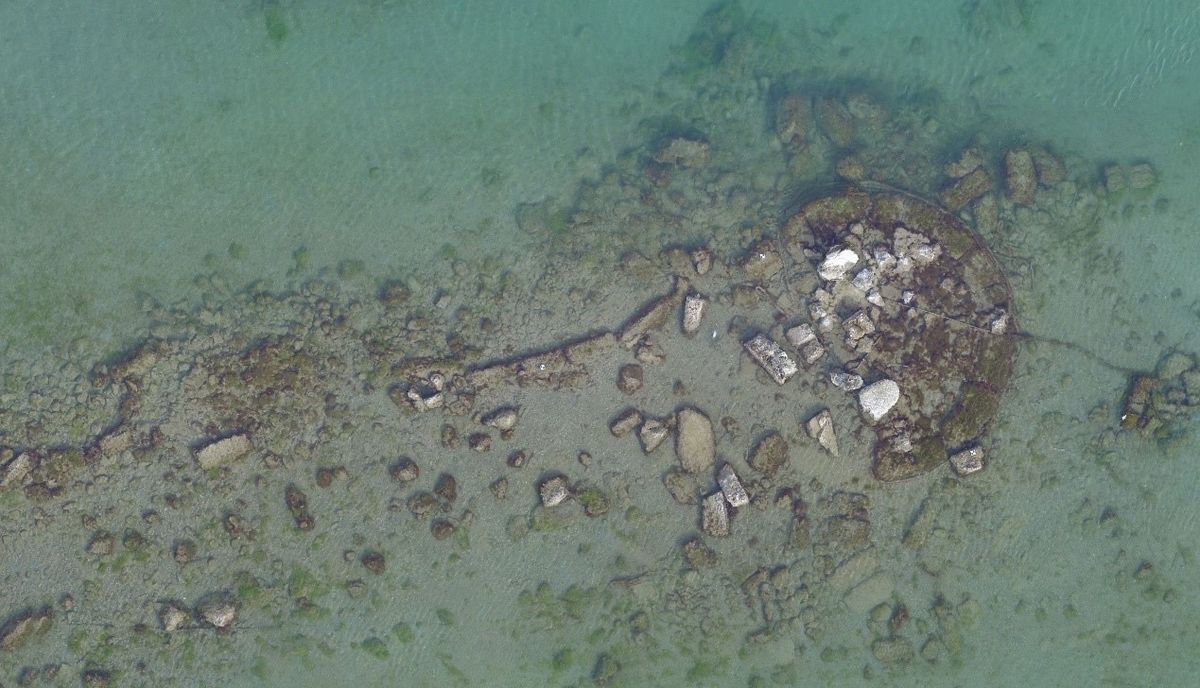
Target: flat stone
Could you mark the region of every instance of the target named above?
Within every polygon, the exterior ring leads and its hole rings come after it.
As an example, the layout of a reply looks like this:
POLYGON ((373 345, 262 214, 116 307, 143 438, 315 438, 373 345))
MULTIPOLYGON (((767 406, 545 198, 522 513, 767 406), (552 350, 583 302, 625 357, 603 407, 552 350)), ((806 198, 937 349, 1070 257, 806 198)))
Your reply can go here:
POLYGON ((160 608, 158 616, 164 632, 173 632, 182 628, 188 623, 191 617, 188 611, 183 607, 172 602, 166 602, 160 608))
POLYGON ((740 507, 749 503, 749 497, 747 493, 731 465, 726 462, 721 468, 718 474, 718 483, 723 494, 731 506, 736 507, 740 507))
POLYGON ((0 488, 7 488, 13 485, 19 484, 35 467, 34 456, 29 452, 24 452, 9 460, 0 470, 0 488))
POLYGON ((691 260, 696 274, 702 276, 706 274, 711 270, 713 263, 713 252, 704 246, 695 250, 690 253, 691 260))
POLYGON ((843 600, 852 612, 859 614, 865 613, 877 605, 890 599, 894 590, 894 585, 890 578, 883 573, 879 572, 861 582, 844 595, 843 600))
POLYGON ((774 341, 762 334, 758 334, 751 339, 744 343, 744 347, 750 355, 778 384, 782 385, 798 371, 798 366, 774 341))
POLYGON ((1149 188, 1156 183, 1156 175, 1152 166, 1147 163, 1139 163, 1130 167, 1129 172, 1129 187, 1135 190, 1140 190, 1149 188))
POLYGON ((519 412, 517 408, 513 407, 501 407, 483 418, 484 423, 503 432, 510 431, 514 429, 519 418, 519 412))
POLYGON ((842 323, 847 335, 851 340, 856 341, 866 336, 875 332, 876 328, 874 323, 865 311, 859 310, 850 316, 842 323))
POLYGON ((1033 158, 1029 151, 1024 149, 1015 149, 1007 152, 1005 159, 1006 167, 1006 182, 1010 197, 1015 204, 1022 205, 1028 205, 1033 203, 1037 186, 1036 170, 1033 158))
POLYGON ((701 505, 701 521, 702 529, 706 534, 716 537, 726 537, 730 534, 728 511, 726 499, 722 492, 718 491, 705 497, 701 505))
POLYGON ((711 470, 715 462, 715 438, 710 420, 705 414, 694 408, 687 407, 680 410, 676 417, 676 453, 682 468, 689 473, 699 473, 711 470))
POLYGON ((856 252, 847 248, 838 248, 830 251, 824 259, 818 269, 818 274, 822 279, 832 281, 842 279, 848 271, 858 263, 860 258, 856 252))
POLYGON ((810 342, 815 341, 816 335, 812 326, 806 323, 802 323, 788 329, 785 334, 789 342, 795 347, 799 349, 810 342))
POLYGON ((877 640, 871 646, 872 653, 878 661, 886 666, 901 665, 908 664, 914 657, 915 653, 910 641, 902 637, 891 637, 877 640))
POLYGON ((201 468, 206 470, 227 464, 240 458, 249 452, 252 447, 249 437, 242 432, 210 443, 196 452, 196 460, 201 468))
POLYGON ((43 634, 50 629, 53 620, 51 611, 48 607, 35 611, 23 612, 9 619, 0 629, 0 650, 10 652, 20 647, 33 638, 43 634))
POLYGON ((688 335, 692 335, 699 331, 705 308, 707 304, 707 300, 698 294, 692 292, 687 295, 684 300, 682 320, 681 326, 684 333, 688 335))
POLYGON ((806 366, 810 366, 823 357, 825 353, 825 349, 818 341, 814 340, 805 345, 801 352, 801 357, 806 366))
POLYGON ((570 491, 568 483, 565 477, 561 476, 555 476, 544 481, 539 487, 539 493, 543 506, 548 508, 556 506, 566 500, 570 495, 570 491))
POLYGON ((849 392, 855 391, 862 388, 864 382, 861 376, 843 371, 836 371, 830 374, 830 380, 833 385, 844 391, 849 392))
POLYGON ((626 321, 618 334, 618 341, 628 349, 633 349, 641 339, 653 331, 662 327, 667 321, 673 309, 679 302, 688 287, 687 281, 678 277, 672 292, 656 298, 648 302, 626 321))
POLYGON ((839 452, 830 409, 824 409, 809 419, 806 426, 809 435, 813 438, 834 457, 838 456, 839 452))
POLYGON ((610 430, 613 435, 618 438, 623 437, 643 423, 643 419, 642 414, 635 409, 629 408, 615 418, 610 425, 610 430))
POLYGON ((620 367, 618 371, 617 382, 617 386, 620 391, 625 394, 632 394, 640 390, 644 382, 644 371, 641 365, 635 364, 627 364, 620 367))
POLYGON ((958 452, 950 456, 950 461, 953 468, 959 476, 965 476, 979 471, 984 468, 984 452, 981 446, 976 445, 958 452))
POLYGON ((231 594, 222 592, 206 596, 197 607, 197 612, 202 620, 218 629, 224 629, 229 627, 236 621, 239 609, 236 598, 231 594))
POLYGON ((658 419, 646 419, 638 431, 638 437, 644 453, 649 454, 658 448, 670 434, 670 430, 666 423, 658 419))
POLYGON ((782 466, 786 464, 788 457, 788 445, 780 433, 771 430, 754 448, 749 458, 748 462, 752 468, 765 475, 772 476, 776 474, 782 466))
POLYGON ((859 400, 863 412, 871 421, 876 422, 883 418, 895 405, 900 397, 900 390, 898 385, 894 380, 885 379, 874 383, 862 389, 859 394, 859 400))

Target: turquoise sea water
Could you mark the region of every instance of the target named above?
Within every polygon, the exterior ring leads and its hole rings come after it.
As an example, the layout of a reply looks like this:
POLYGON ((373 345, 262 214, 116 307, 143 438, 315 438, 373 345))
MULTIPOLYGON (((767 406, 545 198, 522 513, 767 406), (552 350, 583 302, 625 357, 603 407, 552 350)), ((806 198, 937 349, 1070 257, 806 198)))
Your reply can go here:
MULTIPOLYGON (((0 448, 74 466, 65 477, 26 476, 0 491, 0 623, 50 609, 51 628, 0 652, 0 683, 148 685, 829 686, 1191 686, 1200 672, 1195 500, 1200 484, 1193 416, 1184 412, 1158 437, 1116 430, 1133 374, 1153 372, 1165 354, 1200 352, 1196 163, 1200 155, 1200 7, 1184 1, 980 0, 933 2, 469 2, 237 0, 193 3, 0 1, 0 448), (870 478, 870 433, 847 429, 838 461, 816 450, 801 426, 814 398, 762 385, 736 343, 737 298, 719 304, 699 338, 663 335, 666 363, 648 367, 641 396, 622 397, 611 384, 618 357, 575 389, 497 385, 461 418, 400 411, 387 392, 403 375, 380 367, 409 355, 513 356, 616 325, 667 284, 609 272, 672 245, 711 244, 722 261, 777 230, 788 201, 837 181, 836 163, 855 153, 874 171, 880 149, 905 170, 883 180, 929 198, 946 184, 941 168, 972 144, 986 152, 996 173, 1000 222, 973 206, 963 211, 1005 268, 1022 332, 1013 378, 985 442, 989 469, 959 480, 947 468, 900 484, 870 478), (672 502, 660 478, 674 461, 668 445, 648 457, 608 432, 609 417, 626 404, 662 415, 685 403, 725 419, 716 450, 746 476, 746 452, 765 431, 778 428, 793 447, 785 483, 801 486, 815 521, 836 516, 841 493, 870 498, 869 545, 848 554, 832 546, 791 547, 769 480, 724 539, 709 538, 719 563, 697 570, 680 558, 681 544, 700 530, 697 508, 672 502), (775 136, 775 103, 791 90, 822 99, 866 95, 896 122, 803 169, 775 136), (629 190, 668 135, 702 138, 710 147, 700 211, 666 192, 661 226, 639 226, 629 190), (259 400, 280 438, 217 470, 196 467, 193 449, 261 420, 218 392, 256 385, 254 374, 279 382, 259 400), (1042 145, 1065 162, 1069 186, 1043 190, 1030 208, 1004 206, 1004 151, 1042 145), (216 633, 198 618, 169 633, 160 619, 165 600, 196 610, 212 594, 231 594, 241 610, 231 633, 216 633), (433 490, 440 473, 456 475, 459 495, 444 512, 457 531, 442 541, 408 512, 414 489, 433 490), (611 501, 609 513, 590 519, 578 507, 561 523, 538 506, 537 482, 559 471, 580 482, 573 502, 611 501), (340 378, 302 356, 253 371, 255 346, 274 337, 342 365, 340 378), (158 427, 163 441, 84 458, 118 417, 140 437, 158 427), (125 388, 100 378, 149 339, 168 342, 125 388), (298 536, 283 496, 287 484, 304 489, 317 527, 298 536), (472 419, 507 403, 523 409, 512 440, 472 419), (1106 187, 1105 168, 1131 169, 1148 162, 1155 178, 1145 189, 1106 187), (411 490, 387 477, 398 456, 414 457, 422 474, 411 490), (380 289, 403 282, 407 300, 376 320, 380 289), (467 451, 468 435, 483 428, 497 445, 488 452, 467 451), (921 518, 932 519, 921 547, 901 542, 921 518), (466 355, 440 330, 443 321, 466 333, 466 355), (359 563, 376 550, 388 559, 380 574, 359 563), (518 447, 532 457, 523 470, 504 465, 518 447), (196 545, 194 562, 177 564, 179 542, 196 545), (445 423, 463 436, 452 451, 440 434, 445 423), (90 546, 105 532, 115 537, 111 554, 90 546), (500 501, 489 488, 503 476, 512 494, 500 501), (322 489, 318 468, 345 469, 322 489)), ((829 404, 853 420, 854 403, 829 404)))

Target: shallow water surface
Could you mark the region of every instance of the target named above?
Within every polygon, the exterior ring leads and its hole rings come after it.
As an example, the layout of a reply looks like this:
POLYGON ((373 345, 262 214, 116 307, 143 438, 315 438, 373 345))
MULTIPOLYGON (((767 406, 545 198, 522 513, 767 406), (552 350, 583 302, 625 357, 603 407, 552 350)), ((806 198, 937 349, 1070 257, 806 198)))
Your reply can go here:
POLYGON ((1147 4, 1050 0, 827 4, 773 2, 417 3, 400 0, 242 0, 166 7, 126 1, 97 7, 21 1, 0 4, 0 684, 10 685, 967 686, 1188 686, 1197 672, 1195 412, 1200 403, 1196 243, 1200 9, 1176 0, 1147 4))

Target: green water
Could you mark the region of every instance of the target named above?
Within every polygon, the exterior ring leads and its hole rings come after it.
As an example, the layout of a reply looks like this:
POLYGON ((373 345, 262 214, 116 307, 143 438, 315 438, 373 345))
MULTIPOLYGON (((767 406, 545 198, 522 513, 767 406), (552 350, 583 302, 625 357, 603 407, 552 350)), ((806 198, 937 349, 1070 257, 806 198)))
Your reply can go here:
POLYGON ((0 2, 0 445, 75 467, 41 495, 38 474, 0 491, 0 624, 47 607, 52 628, 0 654, 0 683, 145 685, 584 686, 1191 686, 1200 672, 1195 497, 1200 487, 1193 414, 1155 436, 1116 431, 1133 372, 1151 372, 1168 351, 1200 352, 1196 161, 1200 156, 1200 9, 1194 3, 1037 0, 898 2, 414 2, 403 0, 241 0, 191 3, 0 2), (870 435, 847 431, 840 461, 814 450, 801 425, 812 399, 760 384, 727 325, 739 312, 732 296, 697 339, 664 334, 667 362, 648 369, 640 397, 617 394, 609 367, 575 389, 496 386, 474 412, 516 403, 523 414, 512 441, 471 419, 399 411, 386 392, 400 378, 380 362, 456 349, 412 318, 448 324, 489 357, 545 348, 619 323, 667 283, 638 277, 628 250, 655 257, 664 246, 711 244, 722 259, 777 231, 788 201, 829 186, 839 159, 899 150, 911 135, 913 156, 896 156, 891 183, 934 197, 946 182, 940 168, 973 144, 993 159, 1003 200, 1003 151, 1041 145, 1066 162, 1068 182, 991 224, 976 205, 964 211, 1006 269, 1025 343, 987 441, 988 470, 959 480, 947 468, 900 484, 870 479, 870 435), (684 402, 741 424, 718 433, 717 453, 742 471, 752 440, 777 427, 794 447, 786 479, 761 487, 762 507, 739 514, 713 568, 691 569, 680 546, 700 530, 696 508, 674 503, 659 479, 674 461, 669 445, 648 457, 607 430, 610 416, 627 404, 665 415, 684 402), (827 99, 864 96, 909 128, 852 144, 803 169, 775 137, 774 103, 791 90, 827 99), (709 142, 709 206, 700 223, 682 209, 649 231, 635 223, 638 184, 663 137, 681 134, 709 142), (871 544, 862 571, 820 547, 790 548, 775 491, 796 484, 823 519, 840 491, 871 498, 871 544), (97 363, 113 366, 151 337, 173 343, 148 365, 136 434, 157 426, 166 439, 147 452, 123 449, 96 461, 83 457, 131 391, 97 379, 97 363), (201 471, 191 450, 271 412, 273 440, 230 466, 201 471), (238 598, 241 616, 227 635, 197 622, 168 633, 158 617, 165 599, 191 608, 220 590, 238 598), (407 512, 413 489, 432 490, 441 472, 457 476, 459 500, 443 515, 458 528, 443 541, 407 512), (294 335, 310 348, 243 376, 250 359, 219 354, 294 335), (580 482, 573 512, 539 508, 536 483, 559 471, 580 482), (1105 188, 1105 167, 1150 164, 1156 179, 1146 188, 1105 188), (298 536, 282 494, 293 482, 305 490, 317 527, 298 536), (889 587, 867 610, 838 586, 837 570, 889 587), (217 389, 243 392, 270 378, 261 411, 222 406, 217 389), (422 466, 412 489, 392 482, 386 470, 401 455, 422 466), (924 506, 936 516, 923 546, 902 543, 924 506), (483 428, 497 444, 487 453, 467 451, 468 435, 483 428), (403 282, 408 300, 380 307, 380 291, 403 282), (114 534, 113 553, 88 551, 99 531, 114 534), (361 565, 368 550, 387 556, 381 574, 361 565), (195 543, 195 561, 176 564, 178 542, 195 543), (776 575, 763 587, 742 585, 760 567, 776 575), (446 422, 463 436, 452 452, 440 438, 446 422), (523 470, 504 463, 520 447, 532 457, 523 470), (346 468, 322 489, 317 468, 346 468), (227 525, 231 512, 249 521, 249 536, 227 525), (510 494, 498 500, 490 488, 503 476, 510 494), (910 656, 882 658, 888 648, 909 647, 910 656))

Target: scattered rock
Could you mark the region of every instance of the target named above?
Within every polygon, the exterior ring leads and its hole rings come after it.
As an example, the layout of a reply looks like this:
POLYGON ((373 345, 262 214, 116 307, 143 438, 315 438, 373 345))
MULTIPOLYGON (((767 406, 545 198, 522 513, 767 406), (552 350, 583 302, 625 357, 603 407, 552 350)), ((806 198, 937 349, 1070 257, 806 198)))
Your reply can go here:
POLYGON ((402 483, 409 483, 418 479, 420 472, 418 465, 411 459, 406 457, 398 460, 389 467, 389 474, 395 480, 402 483))
POLYGON ((687 505, 693 505, 697 503, 701 492, 704 487, 697 476, 683 471, 676 467, 667 471, 663 477, 663 483, 673 500, 680 504, 687 505))
POLYGON ((489 488, 497 500, 502 500, 506 498, 508 493, 509 484, 507 478, 501 477, 490 484, 489 488))
POLYGON ((658 448, 670 434, 670 428, 666 423, 659 419, 649 418, 644 421, 641 427, 638 431, 638 437, 644 453, 649 454, 658 448))
POLYGON ((984 163, 984 155, 978 148, 974 147, 964 149, 957 161, 948 163, 944 167, 944 171, 947 176, 957 179, 964 177, 979 168, 984 163))
POLYGON ((750 355, 778 384, 782 385, 799 370, 796 364, 773 340, 762 334, 758 334, 744 343, 744 347, 750 355))
POLYGON ((806 425, 808 434, 814 439, 834 457, 838 457, 838 447, 830 409, 824 409, 809 419, 806 425))
POLYGON ((703 276, 711 270, 714 258, 712 251, 706 247, 702 247, 691 251, 690 256, 694 269, 697 275, 703 276))
POLYGON ((53 621, 53 614, 51 609, 46 607, 35 610, 27 610, 10 617, 0 628, 0 650, 11 652, 22 646, 32 639, 45 633, 51 628, 53 621))
POLYGON ((483 423, 499 430, 503 433, 510 432, 514 429, 517 424, 519 417, 519 410, 515 407, 502 407, 493 411, 482 419, 483 423))
POLYGON ((748 462, 753 469, 769 477, 774 476, 788 461, 788 445, 780 433, 771 430, 753 449, 749 457, 748 462))
POLYGON ((598 657, 592 672, 592 680, 595 685, 600 686, 610 686, 621 670, 621 666, 619 662, 606 653, 602 653, 598 657))
POLYGON ((603 515, 608 512, 611 507, 611 501, 607 494, 598 488, 589 486, 577 491, 576 497, 583 507, 585 515, 591 518, 595 518, 603 515))
POLYGON ((336 469, 328 467, 322 467, 317 470, 316 477, 316 482, 319 488, 327 488, 331 486, 335 479, 338 473, 336 469))
POLYGON ((676 277, 673 292, 655 298, 648 302, 626 321, 617 336, 620 343, 628 349, 632 349, 653 331, 661 328, 668 320, 674 308, 682 299, 688 288, 688 283, 686 279, 676 277))
POLYGON ((911 644, 907 639, 900 637, 893 637, 877 640, 873 643, 871 648, 873 656, 881 663, 888 666, 908 664, 913 658, 915 653, 911 644))
POLYGON ((818 99, 816 106, 817 123, 821 130, 836 147, 845 148, 852 144, 855 136, 855 124, 849 112, 840 100, 830 97, 818 99))
POLYGON ((813 118, 811 99, 796 93, 791 93, 780 99, 776 107, 775 118, 775 132, 781 143, 798 148, 802 148, 807 144, 808 134, 813 118))
POLYGON ((684 543, 682 551, 685 562, 693 569, 697 569, 710 568, 717 563, 717 556, 716 552, 706 545, 698 538, 693 538, 684 543))
POLYGON ((740 266, 751 280, 758 282, 766 281, 778 273, 783 268, 783 262, 773 242, 765 238, 755 243, 739 262, 740 266))
POLYGON ((788 329, 785 334, 789 342, 798 349, 816 340, 816 335, 811 325, 802 323, 788 329))
POLYGON ((190 612, 183 605, 173 602, 164 602, 159 609, 158 617, 163 630, 167 632, 172 632, 184 627, 188 622, 191 617, 190 612))
POLYGON ((471 434, 468 438, 468 445, 472 451, 483 453, 490 451, 492 444, 492 439, 489 434, 481 432, 471 434))
POLYGON ((434 494, 452 504, 456 501, 458 495, 456 479, 450 473, 441 473, 435 483, 434 494))
POLYGON ((834 386, 847 392, 855 391, 859 389, 863 386, 864 382, 861 376, 843 371, 835 371, 830 374, 830 381, 834 386))
POLYGON ((654 159, 657 163, 675 165, 690 169, 701 168, 708 164, 710 155, 708 142, 680 137, 674 137, 665 142, 654 155, 654 159))
POLYGON ((1132 166, 1129 170, 1129 185, 1132 190, 1143 190, 1152 187, 1156 182, 1156 174, 1152 166, 1147 163, 1140 163, 1132 166))
POLYGON ((236 597, 227 591, 222 591, 206 595, 198 604, 196 610, 198 615, 201 620, 219 630, 229 629, 236 620, 239 612, 239 606, 236 597))
POLYGON ((97 556, 105 556, 110 555, 114 551, 115 541, 114 536, 110 533, 106 531, 99 531, 93 535, 86 548, 88 553, 97 556))
POLYGON ((984 452, 982 447, 976 445, 955 453, 950 456, 950 462, 955 472, 960 476, 965 476, 979 471, 984 468, 984 452))
POLYGON ((855 342, 875 332, 876 328, 874 323, 865 311, 859 310, 854 313, 843 322, 843 326, 850 341, 855 342))
POLYGON ((565 477, 561 476, 555 476, 542 482, 539 488, 539 494, 543 506, 548 508, 556 506, 568 499, 571 495, 569 483, 565 477))
POLYGON ((383 554, 374 550, 369 550, 362 555, 359 562, 370 572, 377 575, 382 574, 386 568, 386 562, 383 554))
POLYGON ((195 453, 195 457, 200 467, 206 470, 225 465, 242 457, 253 448, 248 435, 240 433, 207 444, 195 453))
POLYGON ((457 429, 453 426, 449 424, 444 424, 441 429, 440 441, 443 448, 450 449, 457 449, 459 445, 459 435, 457 429))
POLYGON ((801 351, 801 357, 806 366, 811 366, 825 354, 825 349, 818 341, 814 340, 806 344, 801 351))
POLYGON ((1006 169, 1006 182, 1010 198, 1016 205, 1031 205, 1034 201, 1037 188, 1037 176, 1033 158, 1029 151, 1025 149, 1014 149, 1007 152, 1005 157, 1006 169))
POLYGON ((679 410, 676 416, 676 453, 682 468, 689 473, 703 473, 711 470, 715 462, 715 438, 710 420, 705 414, 694 408, 686 407, 679 410))
POLYGON ((690 292, 684 299, 681 327, 685 335, 692 335, 699 331, 705 308, 707 304, 707 300, 695 292, 690 292))
POLYGON ((186 539, 181 539, 174 543, 172 555, 174 560, 181 565, 185 565, 189 563, 194 559, 196 548, 195 544, 192 540, 186 539))
POLYGON ((740 507, 748 504, 750 500, 748 495, 741 482, 730 464, 724 463, 718 473, 718 483, 722 493, 731 506, 736 507, 740 507))
POLYGON ((985 168, 979 167, 953 183, 942 192, 941 197, 943 204, 952 211, 957 211, 973 201, 984 196, 992 190, 993 184, 991 176, 985 168))
POLYGON ((1105 167, 1103 171, 1105 190, 1110 194, 1116 194, 1125 190, 1126 186, 1126 180, 1123 168, 1120 165, 1114 164, 1105 167))
POLYGON ((666 358, 665 354, 659 345, 651 337, 645 337, 636 344, 634 352, 635 358, 641 363, 645 365, 655 365, 663 362, 666 358))
POLYGON ((610 424, 609 428, 611 433, 616 437, 620 438, 626 435, 642 424, 643 420, 642 414, 637 410, 632 408, 628 408, 620 413, 610 424))
POLYGON ((859 394, 859 400, 863 413, 873 422, 877 422, 881 419, 893 408, 900 398, 900 390, 898 385, 895 381, 888 379, 883 379, 862 389, 859 394))
POLYGON ((524 466, 528 460, 528 453, 524 450, 516 450, 509 455, 506 461, 507 465, 512 468, 520 468, 524 466))
POLYGON ((1036 169, 1038 182, 1044 186, 1051 187, 1066 180, 1066 167, 1062 161, 1044 148, 1040 147, 1034 147, 1030 149, 1036 169))
POLYGON ((620 391, 625 394, 633 394, 642 388, 644 381, 644 371, 641 365, 635 364, 627 364, 620 367, 617 378, 617 386, 620 391))
POLYGON ((860 257, 854 250, 847 248, 834 248, 828 252, 818 269, 818 273, 821 278, 828 281, 834 281, 842 279, 859 261, 860 257))
POLYGON ((730 534, 727 502, 724 495, 719 491, 711 494, 704 498, 701 505, 701 527, 706 534, 716 537, 724 537, 730 534))
MULTIPOLYGON (((27 451, 7 460, 0 469, 0 490, 20 483, 36 466, 34 455, 27 451)), ((6 451, 11 453, 11 449, 6 451)))
POLYGON ((433 493, 423 491, 415 493, 408 501, 408 509, 416 518, 422 520, 441 509, 441 505, 437 497, 433 493))
POLYGON ((443 519, 435 519, 431 524, 431 535, 437 540, 443 540, 449 537, 455 532, 456 528, 454 524, 447 520, 443 519))

